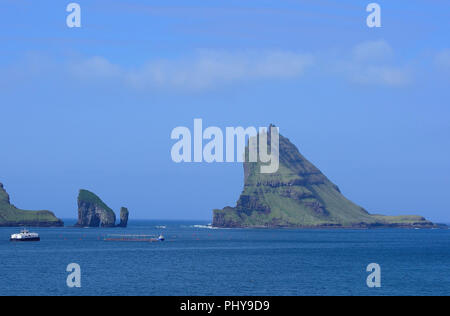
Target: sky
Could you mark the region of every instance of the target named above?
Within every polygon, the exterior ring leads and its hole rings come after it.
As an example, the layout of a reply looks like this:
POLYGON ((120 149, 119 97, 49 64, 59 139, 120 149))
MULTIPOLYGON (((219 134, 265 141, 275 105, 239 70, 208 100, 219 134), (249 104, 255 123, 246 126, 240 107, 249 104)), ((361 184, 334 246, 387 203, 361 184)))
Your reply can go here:
POLYGON ((335 183, 347 197, 372 212, 389 215, 418 214, 439 222, 450 222, 450 137, 450 22, 450 2, 417 0, 376 1, 381 7, 382 28, 368 28, 366 6, 372 1, 354 0, 257 0, 160 1, 126 0, 78 0, 81 10, 81 28, 68 28, 66 22, 68 1, 1 0, 0 8, 0 177, 16 206, 25 209, 51 209, 59 218, 77 218, 77 191, 82 188, 94 191, 117 212, 121 206, 129 207, 133 219, 177 219, 212 220, 212 209, 235 205, 243 188, 243 169, 240 163, 173 163, 170 154, 172 146, 171 131, 178 126, 193 128, 194 118, 201 118, 205 127, 267 126, 272 123, 298 147, 300 151, 335 183))

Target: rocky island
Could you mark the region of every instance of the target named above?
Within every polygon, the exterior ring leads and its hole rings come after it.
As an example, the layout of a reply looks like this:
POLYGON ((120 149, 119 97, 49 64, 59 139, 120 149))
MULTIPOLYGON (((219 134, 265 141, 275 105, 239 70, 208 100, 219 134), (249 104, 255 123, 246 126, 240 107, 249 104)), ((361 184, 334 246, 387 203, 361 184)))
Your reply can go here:
MULTIPOLYGON (((270 174, 260 173, 260 162, 244 162, 244 188, 236 206, 213 211, 213 226, 227 228, 259 227, 264 228, 366 228, 384 227, 429 228, 436 227, 436 225, 420 216, 392 216, 372 215, 363 208, 352 202, 343 195, 337 185, 333 183, 317 168, 303 156, 289 139, 280 135, 279 142, 279 156, 280 164, 277 172, 270 174)), ((270 125, 268 133, 268 146, 270 149, 270 125)), ((248 160, 248 145, 245 152, 248 160)))
MULTIPOLYGON (((74 226, 81 227, 116 227, 116 216, 113 210, 104 203, 98 196, 91 192, 86 190, 80 190, 78 197, 78 223, 74 226)), ((120 223, 117 227, 127 227, 129 213, 127 208, 122 207, 120 214, 120 223)))
POLYGON ((120 211, 120 222, 118 226, 119 227, 127 227, 128 220, 129 216, 129 212, 127 208, 123 207, 122 207, 120 211))
POLYGON ((19 209, 10 203, 10 198, 4 187, 5 186, 0 182, 0 227, 16 227, 20 226, 37 227, 59 227, 64 226, 64 222, 59 219, 51 212, 46 210, 40 211, 31 211, 23 210, 19 209))

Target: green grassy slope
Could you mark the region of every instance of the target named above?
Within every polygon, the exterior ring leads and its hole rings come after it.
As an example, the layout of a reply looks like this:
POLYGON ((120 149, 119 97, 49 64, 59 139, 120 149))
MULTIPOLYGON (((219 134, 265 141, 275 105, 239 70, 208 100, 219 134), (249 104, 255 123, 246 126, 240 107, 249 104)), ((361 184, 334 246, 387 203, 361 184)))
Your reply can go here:
POLYGON ((304 157, 300 153, 296 147, 286 138, 280 135, 280 166, 278 172, 271 174, 260 174, 261 163, 244 163, 245 182, 243 191, 235 208, 228 207, 222 210, 214 210, 213 225, 220 227, 361 227, 394 226, 432 226, 433 224, 420 217, 414 216, 391 217, 371 214, 342 195, 338 187, 334 184, 318 169, 304 157))
POLYGON ((55 216, 52 212, 48 211, 33 211, 21 210, 10 204, 9 196, 5 190, 2 184, 0 182, 0 226, 63 226, 63 222, 57 218, 55 216))
POLYGON ((110 212, 114 214, 114 211, 109 207, 95 194, 87 190, 81 189, 79 192, 78 200, 86 202, 92 204, 97 205, 108 212, 110 212))

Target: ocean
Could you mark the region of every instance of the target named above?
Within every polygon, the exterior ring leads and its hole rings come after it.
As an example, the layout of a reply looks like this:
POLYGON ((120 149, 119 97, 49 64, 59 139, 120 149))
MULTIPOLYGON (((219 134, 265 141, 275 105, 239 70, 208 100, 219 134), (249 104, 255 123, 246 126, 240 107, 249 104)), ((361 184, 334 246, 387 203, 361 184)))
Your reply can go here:
POLYGON ((207 225, 204 221, 131 221, 128 229, 38 228, 29 229, 40 234, 41 242, 13 243, 8 240, 11 233, 19 232, 19 228, 0 228, 0 295, 184 295, 257 296, 300 295, 450 295, 450 230, 379 229, 375 230, 363 230, 219 229, 200 228, 193 225, 207 225), (167 240, 163 242, 125 242, 103 241, 106 234, 132 234, 159 235, 161 232, 167 240), (369 288, 365 282, 369 274, 366 269, 370 263, 377 263, 381 268, 381 288, 369 288), (66 269, 70 263, 77 263, 81 269, 81 288, 69 288, 65 282, 69 274, 66 269))

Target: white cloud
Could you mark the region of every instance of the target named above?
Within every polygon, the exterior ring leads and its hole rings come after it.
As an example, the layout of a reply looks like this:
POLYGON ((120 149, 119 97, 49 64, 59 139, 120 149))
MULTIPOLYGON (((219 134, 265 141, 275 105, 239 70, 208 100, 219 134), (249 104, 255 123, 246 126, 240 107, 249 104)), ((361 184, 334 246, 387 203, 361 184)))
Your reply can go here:
POLYGON ((344 59, 336 63, 337 72, 345 76, 351 81, 360 84, 368 85, 395 86, 403 86, 412 83, 412 71, 406 66, 395 61, 393 49, 386 41, 382 40, 376 41, 369 41, 358 44, 352 50, 351 58, 344 59))
POLYGON ((409 84, 411 81, 411 74, 407 69, 403 68, 398 68, 390 66, 379 66, 367 65, 358 67, 354 72, 352 78, 357 82, 364 84, 374 84, 392 86, 400 86, 409 84))
POLYGON ((241 52, 209 51, 200 51, 189 57, 170 59, 159 59, 151 60, 139 67, 125 67, 114 64, 102 57, 94 57, 71 64, 70 68, 72 74, 79 78, 90 80, 115 80, 129 87, 140 90, 158 88, 188 90, 203 90, 220 85, 259 80, 282 80, 296 78, 304 74, 305 70, 315 64, 324 66, 321 71, 325 74, 330 72, 329 65, 349 80, 358 84, 373 85, 396 86, 405 85, 411 83, 411 73, 406 67, 393 64, 394 55, 393 50, 387 42, 382 40, 359 43, 353 48, 349 57, 345 59, 340 55, 329 56, 321 58, 312 55, 285 51, 241 52))
POLYGON ((447 49, 440 52, 436 55, 435 62, 437 66, 442 68, 449 69, 450 69, 450 49, 447 49))
POLYGON ((175 88, 191 90, 202 90, 216 85, 230 83, 253 80, 277 80, 294 78, 302 75, 307 67, 313 64, 313 56, 286 51, 269 51, 261 53, 235 53, 212 51, 203 51, 189 58, 157 60, 150 61, 138 68, 127 68, 116 65, 101 57, 94 57, 70 65, 70 72, 78 78, 98 80, 119 80, 125 84, 137 89, 166 88, 175 88))
MULTIPOLYGON (((272 80, 288 80, 302 77, 311 67, 317 77, 326 77, 330 75, 337 75, 337 80, 347 80, 357 84, 395 87, 406 85, 412 82, 413 68, 395 58, 394 51, 385 40, 360 43, 346 51, 335 53, 321 53, 309 54, 283 50, 234 52, 211 50, 205 50, 181 57, 165 59, 151 59, 139 66, 125 66, 111 61, 104 57, 98 56, 57 61, 39 55, 23 60, 19 60, 7 69, 0 69, 0 81, 5 77, 10 85, 15 78, 22 83, 27 80, 31 82, 55 80, 77 80, 92 85, 108 85, 143 91, 158 89, 189 91, 203 91, 207 89, 253 81, 272 80)), ((435 59, 441 65, 450 65, 450 51, 443 51, 435 59)))
POLYGON ((384 40, 378 40, 376 41, 367 41, 359 44, 354 47, 353 52, 353 56, 355 61, 362 62, 375 62, 384 61, 388 60, 393 57, 393 51, 390 45, 384 40))
POLYGON ((113 64, 103 57, 95 56, 82 61, 74 62, 69 63, 68 68, 70 73, 75 76, 83 80, 92 79, 108 79, 119 78, 124 73, 119 66, 113 64))

